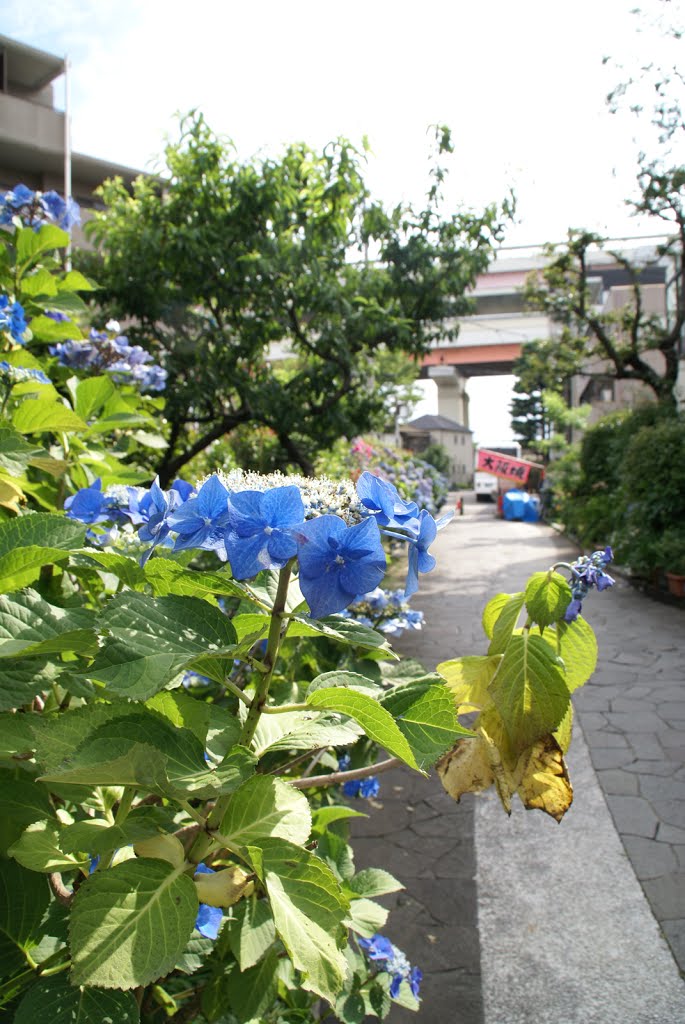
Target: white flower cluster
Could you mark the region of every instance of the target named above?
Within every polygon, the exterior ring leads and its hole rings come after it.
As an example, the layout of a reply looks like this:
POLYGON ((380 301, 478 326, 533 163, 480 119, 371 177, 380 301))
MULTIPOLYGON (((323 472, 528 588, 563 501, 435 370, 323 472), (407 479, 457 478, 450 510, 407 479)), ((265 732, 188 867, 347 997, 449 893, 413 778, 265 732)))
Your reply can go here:
MULTIPOLYGON (((296 474, 285 475, 278 471, 267 475, 235 469, 227 472, 219 470, 217 474, 225 487, 233 493, 249 490, 264 492, 280 486, 296 485, 299 489, 305 509, 305 519, 311 519, 324 514, 339 515, 349 526, 358 523, 368 514, 361 503, 352 480, 333 480, 325 476, 317 477, 307 477, 296 474)), ((197 489, 205 482, 198 480, 197 489)))

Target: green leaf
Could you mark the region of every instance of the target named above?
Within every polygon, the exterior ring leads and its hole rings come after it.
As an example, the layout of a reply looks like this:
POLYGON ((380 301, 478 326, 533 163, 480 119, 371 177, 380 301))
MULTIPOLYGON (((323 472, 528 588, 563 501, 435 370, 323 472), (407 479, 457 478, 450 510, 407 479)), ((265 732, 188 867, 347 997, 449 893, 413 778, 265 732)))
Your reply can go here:
POLYGON ((321 620, 307 619, 294 615, 290 620, 287 637, 304 637, 320 635, 334 639, 338 642, 368 650, 374 651, 377 656, 399 660, 399 656, 392 650, 386 637, 372 629, 353 620, 334 615, 321 620))
POLYGON ((0 659, 0 710, 3 711, 14 708, 20 708, 31 701, 35 696, 49 689, 58 678, 63 666, 49 658, 28 658, 15 664, 9 657, 4 663, 0 659))
POLYGON ((332 1002, 342 987, 346 969, 346 960, 339 948, 339 941, 346 942, 341 927, 350 906, 332 872, 322 861, 304 849, 279 839, 262 840, 259 847, 250 847, 248 852, 256 872, 266 888, 277 931, 295 968, 302 972, 302 987, 332 1002))
POLYGON ((534 573, 527 582, 525 593, 525 602, 528 614, 533 621, 543 628, 561 620, 572 597, 569 585, 562 575, 551 571, 534 573))
POLYGON ((488 651, 489 655, 503 654, 515 629, 524 601, 524 593, 517 593, 509 597, 502 607, 492 629, 492 638, 488 651))
POLYGON ((272 949, 259 963, 249 968, 243 969, 243 973, 234 972, 228 987, 228 998, 230 1007, 242 1022, 261 1018, 263 1014, 272 1009, 278 991, 278 969, 280 960, 278 950, 272 949))
MULTIPOLYGON (((223 779, 220 766, 214 773, 206 765, 203 746, 189 730, 174 727, 161 716, 139 706, 121 707, 121 712, 90 731, 84 741, 58 765, 46 771, 42 777, 45 781, 87 785, 133 785, 166 796, 187 796, 210 797, 221 791, 223 779)), ((242 776, 239 768, 252 761, 249 753, 240 755, 240 767, 229 761, 227 774, 229 790, 242 776)))
POLYGON ((0 525, 0 590, 6 593, 21 589, 38 579, 42 566, 67 560, 71 549, 83 544, 85 536, 85 527, 62 516, 39 512, 34 515, 18 516, 0 525))
POLYGON ((69 651, 77 653, 89 654, 98 646, 94 630, 95 614, 86 609, 66 609, 51 605, 41 599, 35 591, 28 590, 11 597, 0 595, 0 659, 23 657, 32 657, 69 651))
POLYGON ((28 827, 17 841, 8 849, 8 854, 29 870, 39 872, 49 872, 77 869, 89 863, 89 854, 77 856, 71 853, 64 853, 59 844, 60 826, 54 821, 38 821, 28 827))
POLYGON ((348 881, 347 886, 356 895, 369 898, 399 891, 405 888, 403 884, 396 879, 388 872, 378 868, 368 868, 361 871, 348 881))
POLYGON ((371 900, 364 898, 352 900, 348 917, 349 925, 354 932, 368 938, 381 931, 385 925, 389 914, 388 910, 371 900))
POLYGON ((5 855, 8 847, 18 840, 25 827, 35 822, 53 817, 53 811, 45 787, 33 781, 23 772, 19 775, 11 770, 0 769, 0 853, 5 855))
POLYGON ((168 973, 182 954, 193 930, 198 910, 198 900, 192 879, 163 860, 142 858, 126 861, 113 868, 92 874, 80 888, 73 903, 70 922, 70 944, 73 964, 71 978, 73 984, 122 989, 144 986, 168 973))
POLYGON ((260 775, 247 780, 234 794, 220 826, 220 833, 239 846, 246 846, 257 842, 266 837, 279 837, 297 844, 306 843, 311 830, 311 815, 308 801, 304 795, 287 783, 275 777, 260 775))
MULTIPOLYGON (((2 425, 0 429, 0 467, 12 476, 21 476, 30 462, 31 458, 43 452, 42 448, 29 442, 16 431, 7 425, 2 425)), ((19 521, 30 517, 20 517, 19 521)))
POLYGON ((68 407, 61 402, 56 402, 48 400, 26 398, 15 411, 12 418, 13 426, 20 432, 26 434, 49 432, 81 431, 86 429, 86 425, 81 418, 68 407))
POLYGON ((162 715, 175 726, 189 729, 204 746, 206 741, 210 720, 210 712, 211 706, 202 700, 198 700, 183 692, 175 691, 161 691, 145 702, 146 706, 162 715))
POLYGON ((93 291, 98 290, 98 285, 92 282, 80 272, 76 270, 71 270, 65 274, 64 278, 57 284, 60 291, 93 291))
POLYGON ((98 412, 115 392, 115 387, 110 377, 106 376, 97 376, 78 381, 75 391, 75 412, 85 421, 98 412))
POLYGON ((488 639, 492 639, 495 624, 501 612, 512 596, 511 594, 501 593, 490 599, 483 612, 482 619, 482 625, 485 633, 488 639))
POLYGON ((18 229, 15 235, 15 242, 18 264, 33 262, 37 256, 50 250, 66 248, 69 242, 69 236, 67 232, 52 224, 43 224, 36 232, 33 228, 25 227, 18 229))
POLYGON ((205 572, 187 569, 169 559, 153 558, 148 561, 145 568, 145 576, 152 585, 155 592, 158 596, 175 595, 203 598, 212 598, 217 595, 247 597, 247 590, 243 585, 221 571, 217 572, 205 572))
POLYGON ((545 629, 542 635, 556 653, 561 657, 565 674, 566 684, 571 692, 585 684, 595 671, 597 663, 598 649, 596 637, 592 628, 586 620, 580 616, 571 623, 560 622, 554 627, 545 629))
POLYGON ((398 687, 382 698, 382 704, 394 718, 398 727, 409 743, 419 765, 422 769, 431 766, 461 737, 473 735, 470 731, 460 725, 454 700, 443 683, 434 684, 417 683, 398 687))
MULTIPOLYGON (((34 341, 45 343, 56 342, 68 340, 81 340, 84 336, 74 321, 57 322, 46 315, 39 315, 31 320, 30 326, 34 341)), ((57 298, 50 303, 51 307, 56 308, 63 304, 57 298)))
POLYGON ((20 1004, 14 1018, 14 1024, 35 1024, 40 1021, 48 1021, 52 1024, 131 1024, 139 1024, 139 1008, 132 993, 73 986, 62 974, 54 977, 41 979, 27 993, 20 1004))
POLYGON ((23 547, 43 546, 52 549, 71 551, 83 546, 86 526, 63 516, 46 513, 34 513, 29 515, 25 515, 0 523, 0 557, 13 552, 23 547))
POLYGON ((0 757, 12 756, 33 750, 33 736, 29 724, 30 716, 21 714, 0 714, 0 757))
POLYGON ((84 851, 100 855, 110 852, 115 849, 157 836, 165 832, 172 831, 175 827, 171 810, 145 805, 132 809, 124 822, 119 827, 102 818, 89 818, 76 822, 63 828, 60 833, 59 841, 61 849, 66 853, 84 851))
POLYGON ((37 939, 41 921, 50 901, 50 892, 47 879, 42 875, 26 870, 14 861, 0 860, 0 936, 4 935, 14 946, 26 951, 37 939))
POLYGON ((141 593, 122 593, 110 602, 101 616, 101 624, 112 635, 89 669, 90 676, 107 684, 109 692, 144 700, 152 696, 196 659, 232 655, 235 649, 236 635, 229 619, 220 611, 199 598, 175 596, 152 598, 141 593))
POLYGON ((240 970, 244 971, 256 964, 273 944, 276 938, 276 933, 274 921, 270 906, 267 900, 259 900, 252 897, 242 901, 233 908, 236 926, 232 927, 228 933, 232 951, 240 966, 240 970))
POLYGON ((383 747, 392 755, 398 757, 411 767, 420 770, 413 752, 407 740, 389 712, 375 700, 365 694, 354 691, 335 688, 317 690, 307 695, 306 702, 311 708, 338 712, 349 716, 361 725, 368 737, 383 747))
POLYGON ((531 635, 527 629, 523 634, 511 637, 500 666, 490 686, 490 694, 504 724, 509 739, 514 747, 519 750, 532 746, 537 740, 556 729, 565 715, 570 699, 563 672, 548 644, 539 636, 531 635))
POLYGON ((24 276, 21 283, 21 287, 22 301, 25 297, 48 296, 52 296, 57 294, 57 283, 54 276, 46 268, 40 267, 34 273, 24 276))
POLYGON ((309 713, 297 712, 261 716, 252 745, 259 757, 268 751, 312 750, 322 747, 345 747, 353 745, 362 733, 362 727, 352 720, 340 721, 339 716, 313 712, 309 713))
POLYGON ((336 821, 341 821, 353 818, 361 817, 365 818, 369 816, 346 806, 338 805, 332 805, 318 808, 313 811, 312 822, 312 833, 320 833, 324 831, 332 824, 336 821))
POLYGON ((365 693, 371 696, 381 694, 384 689, 376 682, 359 673, 348 671, 335 670, 323 673, 314 678, 309 685, 307 692, 311 693, 318 689, 337 687, 350 689, 365 693))
POLYGON ((77 573, 79 569, 101 570, 115 575, 128 587, 135 590, 143 590, 146 585, 146 576, 137 559, 113 552, 94 549, 89 548, 71 555, 71 566, 77 573))

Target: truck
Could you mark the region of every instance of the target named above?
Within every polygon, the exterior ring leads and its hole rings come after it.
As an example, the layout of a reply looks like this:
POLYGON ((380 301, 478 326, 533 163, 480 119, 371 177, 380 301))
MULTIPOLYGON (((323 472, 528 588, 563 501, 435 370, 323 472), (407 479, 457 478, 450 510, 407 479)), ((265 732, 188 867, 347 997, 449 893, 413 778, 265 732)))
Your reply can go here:
POLYGON ((514 441, 500 441, 489 444, 479 445, 476 451, 475 456, 474 488, 477 502, 497 501, 499 482, 498 476, 478 468, 484 461, 480 454, 481 450, 517 459, 521 457, 521 444, 514 441))

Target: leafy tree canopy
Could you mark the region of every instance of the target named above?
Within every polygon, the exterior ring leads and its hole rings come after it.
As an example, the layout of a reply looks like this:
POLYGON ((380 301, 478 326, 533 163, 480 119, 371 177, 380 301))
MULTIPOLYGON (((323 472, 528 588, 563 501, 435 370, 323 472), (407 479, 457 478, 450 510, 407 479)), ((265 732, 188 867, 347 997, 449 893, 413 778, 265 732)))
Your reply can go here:
POLYGON ((130 195, 120 180, 108 181, 100 191, 105 207, 90 228, 101 252, 102 300, 111 314, 133 319, 133 331, 155 342, 164 353, 169 376, 167 408, 169 447, 159 468, 163 480, 170 478, 195 455, 245 422, 273 429, 289 461, 310 472, 314 454, 338 437, 369 429, 384 413, 385 395, 374 374, 377 354, 401 352, 419 358, 436 338, 456 334, 456 318, 470 308, 465 293, 486 266, 512 206, 491 204, 482 212, 441 213, 442 156, 452 149, 447 130, 436 130, 436 163, 424 210, 401 205, 389 210, 370 196, 363 179, 363 154, 342 139, 318 153, 303 144, 290 145, 279 158, 261 156, 240 162, 231 146, 214 135, 201 115, 192 113, 182 121, 180 141, 166 148, 166 168, 161 178, 140 177, 130 195))

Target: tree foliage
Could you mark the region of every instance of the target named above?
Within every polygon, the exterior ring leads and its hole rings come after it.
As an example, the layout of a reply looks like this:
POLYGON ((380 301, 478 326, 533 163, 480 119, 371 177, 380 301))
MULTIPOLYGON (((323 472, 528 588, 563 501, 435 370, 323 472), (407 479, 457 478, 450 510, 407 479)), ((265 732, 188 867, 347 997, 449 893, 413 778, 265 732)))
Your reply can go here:
MULTIPOLYGON (((479 214, 461 211, 440 215, 440 185, 445 172, 438 161, 425 209, 387 208, 370 196, 363 179, 363 155, 342 139, 317 152, 302 144, 290 145, 281 156, 238 160, 231 146, 214 135, 200 114, 182 120, 180 140, 166 148, 166 165, 161 178, 140 177, 131 196, 120 180, 108 181, 101 192, 105 210, 96 216, 91 229, 101 251, 101 297, 113 314, 134 318, 135 331, 164 351, 169 383, 166 411, 170 443, 159 470, 164 481, 218 438, 246 423, 272 428, 289 461, 310 472, 314 453, 342 435, 353 436, 382 419, 384 399, 375 374, 376 353, 406 353, 419 358, 437 337, 456 333, 454 319, 470 308, 464 293, 485 268, 510 206, 490 206, 479 214)), ((438 130, 438 157, 450 149, 449 132, 438 130)))

